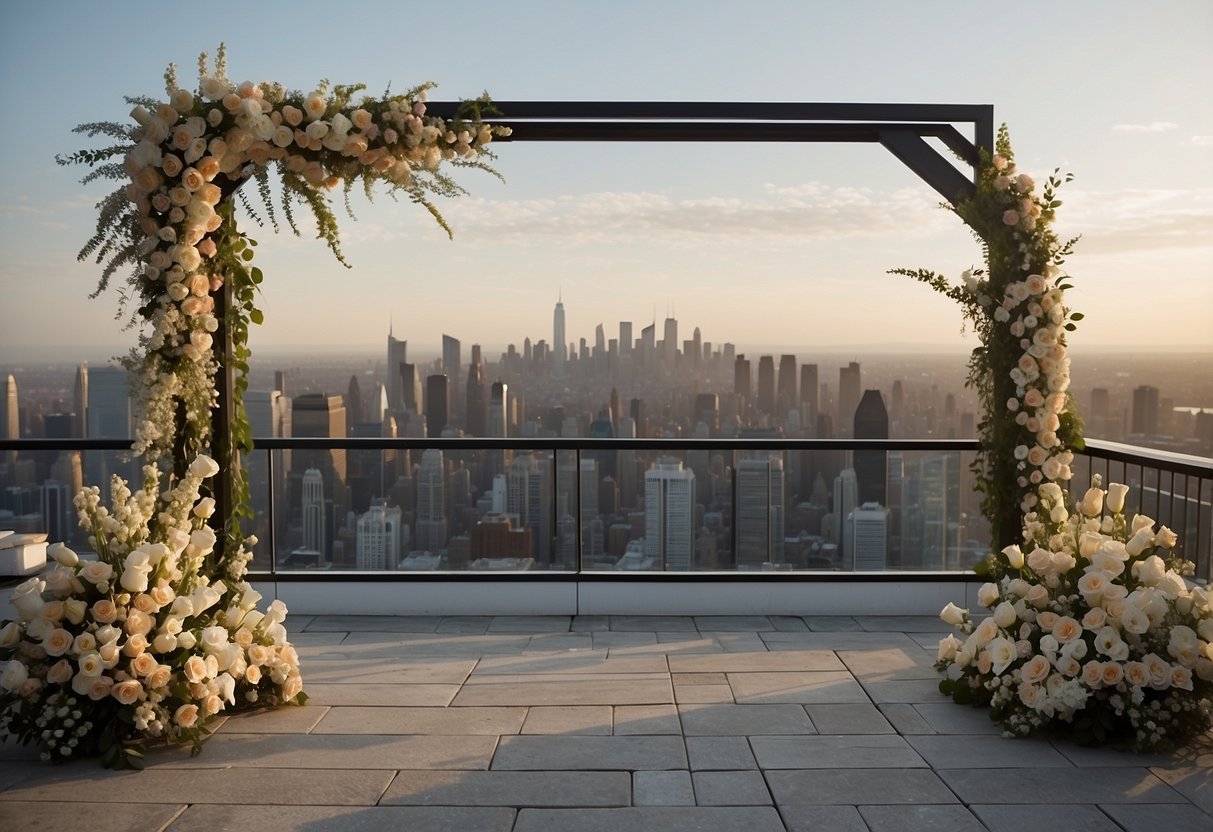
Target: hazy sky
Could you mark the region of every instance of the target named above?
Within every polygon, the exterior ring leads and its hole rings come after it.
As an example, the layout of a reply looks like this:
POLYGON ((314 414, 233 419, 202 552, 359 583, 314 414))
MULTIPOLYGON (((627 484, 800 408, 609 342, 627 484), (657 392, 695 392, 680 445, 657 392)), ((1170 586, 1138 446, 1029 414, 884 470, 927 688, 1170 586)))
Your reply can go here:
MULTIPOLYGON (((710 100, 989 103, 1010 127, 1021 169, 1042 178, 1057 166, 1078 177, 1062 192, 1059 231, 1084 236, 1068 266, 1075 279, 1071 305, 1087 314, 1071 345, 1141 349, 1159 345, 1213 349, 1213 66, 1213 4, 1199 0, 1049 2, 974 5, 970 2, 568 2, 344 2, 339 4, 212 2, 187 15, 161 2, 48 2, 6 7, 0 34, 0 107, 7 117, 0 139, 0 359, 68 358, 80 344, 121 351, 135 340, 115 319, 117 290, 89 301, 100 268, 74 261, 109 183, 80 187, 81 169, 56 167, 53 156, 85 145, 69 130, 82 121, 127 119, 123 95, 163 94, 163 67, 177 62, 183 85, 194 86, 197 53, 227 42, 232 79, 273 79, 306 92, 319 79, 366 83, 373 94, 433 79, 442 101, 488 92, 499 100, 710 100)), ((939 208, 935 193, 877 145, 674 145, 522 143, 497 147, 505 185, 484 174, 461 178, 474 195, 443 206, 457 236, 448 242, 422 211, 387 198, 354 201, 359 220, 344 219, 347 271, 315 240, 257 229, 266 319, 252 346, 382 345, 389 323, 420 352, 436 349, 442 332, 492 347, 551 337, 552 304, 563 293, 570 339, 589 337, 600 320, 612 338, 621 318, 641 326, 673 309, 687 338, 698 324, 706 341, 834 347, 906 343, 967 349, 956 308, 918 284, 884 274, 888 268, 925 266, 953 275, 979 262, 981 252, 959 220, 939 208)))

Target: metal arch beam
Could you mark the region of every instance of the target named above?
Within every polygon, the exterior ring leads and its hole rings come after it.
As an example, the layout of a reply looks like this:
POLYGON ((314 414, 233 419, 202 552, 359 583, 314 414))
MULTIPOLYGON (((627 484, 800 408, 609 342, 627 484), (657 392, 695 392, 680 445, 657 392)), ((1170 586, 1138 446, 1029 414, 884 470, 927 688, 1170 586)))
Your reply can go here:
POLYGON ((907 128, 881 130, 880 142, 890 152, 953 205, 973 197, 976 192, 976 185, 963 175, 924 140, 923 136, 907 128))

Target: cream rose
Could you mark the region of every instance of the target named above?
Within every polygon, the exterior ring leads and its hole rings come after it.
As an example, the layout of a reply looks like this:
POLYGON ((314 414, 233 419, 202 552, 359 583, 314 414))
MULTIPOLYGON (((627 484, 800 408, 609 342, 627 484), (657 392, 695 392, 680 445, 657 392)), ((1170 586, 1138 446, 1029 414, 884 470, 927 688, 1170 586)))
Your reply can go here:
POLYGON ((74 638, 68 630, 61 628, 56 628, 49 633, 42 641, 42 646, 48 656, 55 657, 61 656, 71 648, 74 642, 74 638))
POLYGON ((184 674, 187 680, 192 683, 202 682, 207 676, 207 669, 205 660, 201 656, 193 655, 186 662, 183 669, 184 674))
POLYGON ((142 685, 137 680, 126 680, 116 684, 111 688, 110 692, 113 697, 123 705, 131 705, 142 698, 144 693, 142 685))
POLYGON ((39 617, 44 605, 42 594, 46 584, 39 578, 31 578, 17 586, 10 595, 10 603, 15 609, 20 620, 31 621, 39 617))
POLYGON ((180 706, 174 713, 173 720, 181 728, 188 729, 194 726, 197 721, 199 713, 198 706, 191 703, 180 706))

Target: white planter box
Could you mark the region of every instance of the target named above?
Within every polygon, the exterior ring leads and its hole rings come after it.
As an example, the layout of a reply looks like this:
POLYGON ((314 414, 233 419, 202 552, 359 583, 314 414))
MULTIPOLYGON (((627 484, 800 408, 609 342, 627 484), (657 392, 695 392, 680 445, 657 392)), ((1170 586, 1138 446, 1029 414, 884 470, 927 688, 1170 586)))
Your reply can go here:
POLYGON ((18 546, 0 549, 0 576, 20 576, 32 574, 42 569, 46 562, 47 542, 25 544, 18 546))

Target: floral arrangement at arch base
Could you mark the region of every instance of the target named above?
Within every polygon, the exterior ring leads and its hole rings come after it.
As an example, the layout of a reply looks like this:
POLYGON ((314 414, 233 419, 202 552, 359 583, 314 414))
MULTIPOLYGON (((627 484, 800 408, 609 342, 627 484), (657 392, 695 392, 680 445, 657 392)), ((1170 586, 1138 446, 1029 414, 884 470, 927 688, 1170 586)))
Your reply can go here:
POLYGON ((940 641, 937 668, 948 675, 939 686, 957 702, 988 706, 1007 736, 1025 736, 1048 726, 1062 726, 1079 741, 1095 742, 1124 737, 1140 750, 1175 746, 1213 726, 1213 602, 1206 588, 1188 585, 1194 564, 1175 554, 1176 535, 1147 516, 1123 514, 1126 485, 1112 483, 1105 493, 1097 476, 1081 500, 1067 506, 1067 493, 1054 482, 1040 485, 1036 507, 1023 518, 1022 543, 1010 545, 988 558, 982 571, 991 579, 978 590, 977 601, 990 612, 976 625, 970 612, 948 603, 940 618, 960 629, 960 637, 949 635, 940 641))
POLYGON ((57 566, 19 586, 12 597, 18 620, 0 622, 0 733, 41 745, 47 760, 97 753, 108 766, 141 768, 143 743, 155 740, 192 743, 196 751, 217 716, 236 707, 305 702, 297 654, 287 639, 281 601, 258 611, 259 596, 244 578, 255 539, 241 534, 240 518, 253 516, 239 458, 253 448, 242 395, 247 388, 249 327, 263 320, 255 301, 262 273, 250 265, 255 244, 237 225, 234 197, 259 224, 262 216, 239 186, 255 180, 262 210, 276 230, 279 214, 298 235, 297 212, 302 206, 315 217, 317 232, 342 264, 338 227, 327 193, 343 187, 346 199, 359 181, 369 197, 376 182, 426 208, 450 232, 430 198, 464 193, 439 166, 491 169, 482 160, 493 137, 507 135, 510 129, 481 122, 487 98, 466 102, 452 120, 426 114, 427 85, 379 99, 357 97, 363 87, 319 85, 306 95, 272 82, 234 84, 226 78, 226 53, 221 45, 212 68, 201 55, 197 91, 179 88, 174 66, 165 73, 166 99, 128 98, 134 125, 105 122, 83 124, 76 132, 111 140, 110 145, 57 158, 61 164, 84 164, 92 169, 82 182, 115 178, 120 186, 100 202, 96 232, 79 254, 105 265, 98 293, 118 269, 130 269, 123 301, 138 304, 131 318, 143 325, 139 346, 124 362, 133 375, 137 413, 134 452, 143 459, 143 483, 136 488, 115 477, 106 507, 97 487, 84 488, 75 504, 97 558, 87 561, 61 545, 51 549, 57 566), (234 378, 227 428, 216 431, 213 416, 221 371, 234 378), (215 497, 227 492, 210 481, 220 472, 232 488, 219 512, 215 497), (282 184, 276 209, 269 177, 273 171, 282 184))

